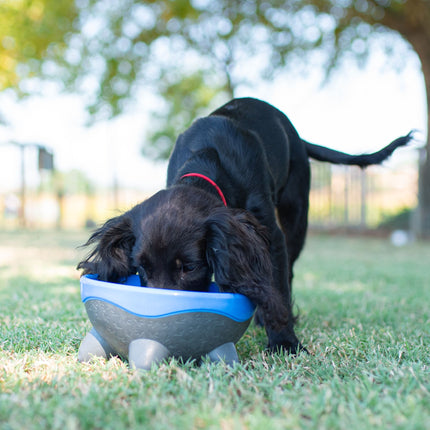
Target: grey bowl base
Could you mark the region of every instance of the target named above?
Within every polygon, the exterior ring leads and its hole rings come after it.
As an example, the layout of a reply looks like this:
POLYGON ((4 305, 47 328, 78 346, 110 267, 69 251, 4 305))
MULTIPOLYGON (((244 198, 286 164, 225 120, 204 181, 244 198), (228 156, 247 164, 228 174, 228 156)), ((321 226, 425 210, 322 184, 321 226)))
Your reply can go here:
POLYGON ((238 361, 238 357, 235 345, 249 326, 251 319, 244 321, 238 322, 219 314, 199 311, 170 315, 158 318, 151 318, 135 315, 111 303, 96 299, 85 301, 86 310, 92 325, 92 329, 86 336, 81 343, 77 359, 82 362, 89 362, 93 356, 107 359, 117 355, 128 360, 131 366, 140 369, 150 369, 153 364, 157 364, 169 357, 174 357, 185 361, 207 359, 212 362, 223 361, 231 366, 238 361))
MULTIPOLYGON (((137 369, 146 370, 150 370, 153 365, 157 365, 172 355, 168 349, 159 342, 149 339, 136 339, 130 342, 128 350, 128 359, 131 367, 137 369)), ((78 354, 78 362, 90 362, 94 356, 108 359, 118 354, 103 338, 93 327, 81 343, 78 354)), ((215 348, 204 356, 211 362, 223 362, 231 366, 239 361, 236 348, 233 342, 228 342, 215 348)))

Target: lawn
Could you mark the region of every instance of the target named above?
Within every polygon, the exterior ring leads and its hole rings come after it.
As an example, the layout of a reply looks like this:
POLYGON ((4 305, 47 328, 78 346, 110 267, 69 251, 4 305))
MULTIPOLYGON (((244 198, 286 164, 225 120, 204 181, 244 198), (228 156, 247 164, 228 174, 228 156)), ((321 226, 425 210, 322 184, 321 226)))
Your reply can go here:
POLYGON ((311 236, 295 272, 295 302, 301 317, 296 331, 311 353, 295 357, 265 354, 264 349, 266 339, 262 330, 252 325, 237 345, 241 363, 233 368, 206 363, 199 367, 189 363, 184 365, 172 360, 146 373, 131 370, 120 359, 98 360, 90 364, 78 364, 76 358, 79 345, 89 326, 79 294, 79 276, 74 268, 83 252, 75 248, 84 241, 88 232, 2 232, 0 236, 0 429, 9 429, 224 429, 429 429, 430 418, 430 243, 414 243, 398 249, 381 239, 311 236))

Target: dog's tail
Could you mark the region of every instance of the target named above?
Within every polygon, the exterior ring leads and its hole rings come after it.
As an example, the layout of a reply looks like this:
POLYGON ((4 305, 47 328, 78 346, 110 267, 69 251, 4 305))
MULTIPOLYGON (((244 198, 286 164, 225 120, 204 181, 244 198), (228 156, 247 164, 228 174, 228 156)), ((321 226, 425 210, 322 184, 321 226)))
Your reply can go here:
POLYGON ((399 147, 407 145, 413 138, 413 130, 405 136, 400 137, 391 142, 391 143, 382 149, 374 153, 366 154, 352 155, 317 145, 308 142, 303 140, 302 141, 305 145, 308 156, 319 161, 328 162, 335 164, 352 165, 356 165, 364 168, 370 165, 383 163, 382 162, 386 159, 399 147))

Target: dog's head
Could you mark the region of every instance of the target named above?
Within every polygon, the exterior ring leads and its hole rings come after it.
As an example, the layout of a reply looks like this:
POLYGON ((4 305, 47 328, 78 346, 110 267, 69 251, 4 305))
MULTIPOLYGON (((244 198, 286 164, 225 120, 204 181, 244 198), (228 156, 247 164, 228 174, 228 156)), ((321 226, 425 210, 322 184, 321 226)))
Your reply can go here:
POLYGON ((225 208, 216 198, 193 187, 177 186, 157 193, 152 197, 123 214, 108 221, 91 236, 86 245, 95 245, 87 258, 79 263, 78 269, 83 269, 83 274, 98 274, 99 279, 112 282, 119 282, 127 276, 138 273, 140 277, 142 285, 157 288, 203 291, 207 290, 213 273, 217 283, 223 291, 239 292, 247 296, 262 308, 263 314, 272 314, 269 320, 274 321, 273 313, 281 317, 282 300, 272 285, 272 269, 269 251, 269 243, 265 230, 249 212, 242 210, 225 208))

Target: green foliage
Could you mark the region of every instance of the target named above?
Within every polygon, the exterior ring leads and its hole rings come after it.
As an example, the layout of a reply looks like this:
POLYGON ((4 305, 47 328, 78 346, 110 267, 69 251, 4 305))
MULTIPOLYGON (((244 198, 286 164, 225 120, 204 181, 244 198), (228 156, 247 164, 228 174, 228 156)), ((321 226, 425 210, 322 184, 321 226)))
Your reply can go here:
POLYGON ((57 66, 65 66, 63 57, 69 48, 68 43, 69 35, 77 30, 75 24, 78 17, 78 11, 74 0, 5 0, 0 3, 0 91, 9 88, 14 88, 19 94, 26 93, 25 87, 20 85, 23 80, 33 77, 43 76, 48 77, 63 78, 57 66))
POLYGON ((37 89, 40 85, 28 85, 28 77, 57 78, 67 89, 85 94, 92 120, 112 117, 124 111, 131 100, 143 98, 142 88, 152 87, 166 103, 157 111, 147 152, 158 158, 166 157, 179 129, 184 129, 204 108, 209 109, 207 95, 217 95, 222 99, 233 96, 239 85, 249 84, 259 79, 271 79, 276 72, 292 64, 307 64, 305 54, 317 51, 324 56, 327 70, 334 68, 345 56, 365 61, 373 35, 384 33, 389 29, 397 31, 413 42, 420 31, 425 35, 430 11, 428 2, 421 0, 356 0, 341 2, 330 0, 277 0, 269 2, 258 0, 234 2, 230 0, 149 0, 126 0, 117 2, 100 0, 5 0, 0 5, 0 89, 11 88, 20 94, 37 89), (185 94, 187 114, 183 114, 184 106, 179 102, 185 94))
POLYGON ((165 106, 162 110, 153 113, 151 124, 151 131, 148 137, 148 144, 143 147, 143 154, 152 158, 167 159, 169 156, 173 145, 179 135, 185 128, 189 127, 194 120, 199 117, 208 114, 210 108, 215 108, 229 99, 227 91, 222 89, 222 83, 212 82, 208 82, 206 73, 202 71, 198 71, 185 77, 179 73, 177 74, 171 73, 163 79, 160 84, 160 90, 165 106))
POLYGON ((405 207, 393 214, 386 214, 381 221, 378 226, 380 228, 392 230, 398 229, 407 231, 410 229, 411 221, 413 216, 413 212, 411 208, 405 207))
POLYGON ((74 267, 83 251, 75 248, 86 240, 87 232, 22 232, 0 233, 0 255, 5 256, 0 267, 0 426, 5 429, 117 429, 122 428, 179 429, 345 429, 425 429, 430 419, 429 294, 427 270, 430 248, 428 243, 415 243, 402 248, 393 248, 388 241, 368 239, 311 236, 295 273, 295 299, 302 315, 297 331, 312 354, 295 357, 264 354, 265 336, 261 329, 252 325, 237 346, 242 362, 233 368, 206 363, 199 367, 191 363, 181 364, 173 359, 145 373, 135 372, 119 359, 97 360, 89 364, 79 364, 76 359, 79 343, 90 326, 79 296, 79 282, 74 267))

